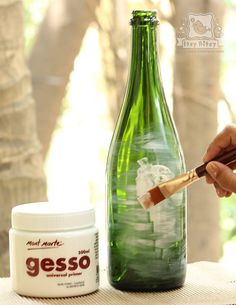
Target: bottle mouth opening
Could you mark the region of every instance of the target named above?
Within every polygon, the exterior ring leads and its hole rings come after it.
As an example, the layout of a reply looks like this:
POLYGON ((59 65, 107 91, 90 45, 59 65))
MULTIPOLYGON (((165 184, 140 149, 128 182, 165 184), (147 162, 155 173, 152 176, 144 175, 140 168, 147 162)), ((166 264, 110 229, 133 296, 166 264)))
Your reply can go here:
POLYGON ((156 10, 134 10, 132 13, 133 16, 131 20, 130 19, 130 24, 133 25, 154 25, 154 26, 159 24, 159 22, 156 16, 157 12, 156 10))

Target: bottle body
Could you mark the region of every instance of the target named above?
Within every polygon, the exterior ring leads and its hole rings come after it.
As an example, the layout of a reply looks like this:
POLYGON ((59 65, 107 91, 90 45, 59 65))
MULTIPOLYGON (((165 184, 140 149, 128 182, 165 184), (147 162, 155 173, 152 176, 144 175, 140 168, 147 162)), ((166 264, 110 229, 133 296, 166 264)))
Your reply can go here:
POLYGON ((132 55, 130 76, 125 99, 119 116, 110 147, 107 164, 107 201, 109 268, 109 278, 111 285, 121 290, 138 291, 154 291, 171 289, 182 286, 185 278, 186 266, 186 247, 185 214, 186 192, 182 191, 149 210, 145 211, 136 199, 150 188, 162 181, 182 173, 185 168, 181 148, 176 133, 165 99, 160 79, 157 60, 154 16, 154 12, 134 11, 132 40, 132 55))

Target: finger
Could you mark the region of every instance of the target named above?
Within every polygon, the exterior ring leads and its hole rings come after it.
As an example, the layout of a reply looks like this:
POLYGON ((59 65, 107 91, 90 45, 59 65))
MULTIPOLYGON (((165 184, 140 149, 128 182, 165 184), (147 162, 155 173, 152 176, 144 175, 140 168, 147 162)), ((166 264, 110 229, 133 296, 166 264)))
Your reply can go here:
POLYGON ((229 164, 227 166, 234 170, 235 168, 236 170, 236 161, 234 161, 229 164))
POLYGON ((217 182, 216 181, 213 183, 217 194, 219 197, 224 197, 225 196, 227 191, 221 188, 217 182))
POLYGON ((206 182, 209 184, 213 184, 214 183, 214 179, 208 174, 206 176, 206 182))
POLYGON ((231 196, 232 194, 232 192, 227 192, 225 196, 227 198, 231 196))
POLYGON ((208 172, 214 181, 218 184, 220 188, 230 192, 236 192, 236 176, 231 169, 227 166, 215 161, 211 162, 209 162, 206 167, 207 172, 208 172))
POLYGON ((227 191, 221 188, 217 188, 219 189, 216 189, 217 195, 221 198, 225 197, 227 193, 227 191))
POLYGON ((210 160, 211 160, 222 152, 222 150, 224 150, 229 147, 236 146, 236 125, 227 125, 215 138, 211 143, 208 148, 203 158, 203 161, 206 162, 210 160))
MULTIPOLYGON (((209 184, 213 184, 215 181, 208 173, 206 176, 206 182, 209 184)), ((236 169, 236 162, 233 162, 227 165, 227 166, 231 168, 232 169, 236 169)))
POLYGON ((230 197, 232 194, 232 192, 227 191, 221 188, 217 182, 215 182, 213 183, 217 194, 219 197, 230 197))

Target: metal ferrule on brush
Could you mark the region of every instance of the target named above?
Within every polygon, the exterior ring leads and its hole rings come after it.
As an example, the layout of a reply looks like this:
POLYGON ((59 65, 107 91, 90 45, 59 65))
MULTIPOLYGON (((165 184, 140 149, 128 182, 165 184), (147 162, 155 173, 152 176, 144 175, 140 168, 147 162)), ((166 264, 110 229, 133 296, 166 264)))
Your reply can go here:
POLYGON ((187 172, 168 181, 162 183, 158 185, 158 188, 165 198, 167 198, 169 197, 183 188, 190 185, 190 184, 199 179, 200 179, 195 170, 196 169, 193 169, 187 172))

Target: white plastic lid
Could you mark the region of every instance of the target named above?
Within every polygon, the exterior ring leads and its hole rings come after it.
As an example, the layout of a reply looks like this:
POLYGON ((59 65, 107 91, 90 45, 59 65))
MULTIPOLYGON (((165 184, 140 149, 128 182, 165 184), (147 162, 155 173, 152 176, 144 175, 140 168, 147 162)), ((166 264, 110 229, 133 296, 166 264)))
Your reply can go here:
POLYGON ((46 202, 39 202, 37 203, 33 203, 18 205, 12 209, 12 228, 19 230, 32 231, 66 231, 80 229, 93 226, 95 223, 95 213, 94 208, 82 209, 78 207, 57 204, 46 202))

